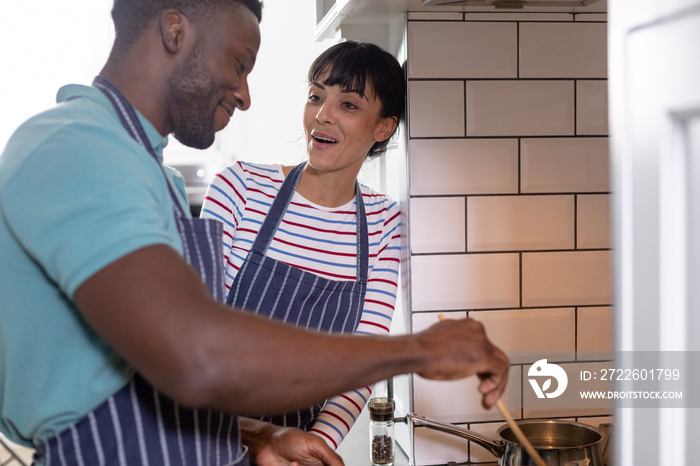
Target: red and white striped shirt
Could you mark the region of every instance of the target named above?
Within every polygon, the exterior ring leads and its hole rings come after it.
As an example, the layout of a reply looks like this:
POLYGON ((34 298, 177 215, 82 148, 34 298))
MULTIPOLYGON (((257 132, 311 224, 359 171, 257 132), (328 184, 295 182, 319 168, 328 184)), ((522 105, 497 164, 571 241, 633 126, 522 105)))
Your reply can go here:
MULTIPOLYGON (((314 204, 295 192, 266 254, 271 258, 332 280, 355 280, 357 275, 356 214, 355 199, 342 207, 328 208, 314 204)), ((223 243, 226 275, 225 284, 228 292, 249 251, 267 213, 285 178, 280 165, 267 165, 238 162, 221 170, 209 185, 202 208, 201 217, 218 219, 224 223, 223 243)), ((369 242, 369 272, 364 306, 356 334, 388 335, 396 298, 400 249, 400 212, 398 202, 361 184, 361 190, 366 211, 369 242)), ((371 392, 369 386, 328 399, 311 432, 321 436, 332 447, 337 448, 364 406, 371 392)))

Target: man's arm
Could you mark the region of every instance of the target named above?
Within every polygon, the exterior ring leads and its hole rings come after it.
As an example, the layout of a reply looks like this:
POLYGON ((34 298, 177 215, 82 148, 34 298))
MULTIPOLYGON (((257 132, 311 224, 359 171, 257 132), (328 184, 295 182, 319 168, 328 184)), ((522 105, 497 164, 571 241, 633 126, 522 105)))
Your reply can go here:
POLYGON ((340 336, 312 332, 248 313, 235 310, 214 301, 198 276, 174 250, 168 246, 156 245, 140 249, 112 263, 84 282, 74 294, 75 302, 90 325, 159 390, 186 406, 207 407, 243 414, 258 415, 285 412, 322 401, 333 395, 403 373, 415 372, 427 378, 443 380, 460 378, 475 374, 491 374, 480 384, 484 405, 491 407, 505 388, 508 366, 506 356, 487 340, 481 324, 468 319, 442 322, 419 334, 396 337, 362 336, 340 336))

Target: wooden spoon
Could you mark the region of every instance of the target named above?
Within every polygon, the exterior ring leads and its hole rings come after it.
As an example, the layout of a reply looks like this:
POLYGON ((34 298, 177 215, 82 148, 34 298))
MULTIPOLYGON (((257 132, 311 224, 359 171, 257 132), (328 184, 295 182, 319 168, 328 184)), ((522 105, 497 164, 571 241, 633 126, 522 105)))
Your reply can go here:
POLYGON ((527 438, 516 422, 512 417, 500 399, 497 399, 496 406, 499 411, 504 417, 506 419, 507 423, 515 434, 521 444, 526 450, 537 466, 546 466, 546 464, 527 438))
MULTIPOLYGON (((512 417, 503 403, 501 399, 498 399, 495 405, 501 414, 505 419, 507 423, 529 455, 534 461, 537 466, 547 466, 546 464, 527 438, 516 422, 512 417)), ((479 378, 482 380, 488 377, 488 374, 479 374, 479 378)), ((444 314, 439 314, 439 320, 445 320, 444 314)))

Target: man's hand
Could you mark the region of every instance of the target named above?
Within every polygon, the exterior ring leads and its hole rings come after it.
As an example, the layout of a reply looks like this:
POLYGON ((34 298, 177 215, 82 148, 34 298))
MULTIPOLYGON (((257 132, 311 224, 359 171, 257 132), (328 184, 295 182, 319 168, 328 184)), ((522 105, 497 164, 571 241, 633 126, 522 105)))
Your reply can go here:
POLYGON ((240 417, 239 421, 241 427, 242 443, 248 446, 251 463, 258 466, 344 466, 343 460, 320 438, 297 428, 281 427, 262 421, 240 417))
POLYGON ((416 335, 422 348, 429 354, 434 353, 431 364, 423 371, 418 372, 421 376, 436 380, 447 380, 474 375, 478 375, 481 381, 479 391, 482 395, 482 405, 487 409, 491 408, 501 396, 506 386, 509 366, 507 356, 488 340, 482 324, 470 318, 455 320, 444 320, 422 332, 416 335))

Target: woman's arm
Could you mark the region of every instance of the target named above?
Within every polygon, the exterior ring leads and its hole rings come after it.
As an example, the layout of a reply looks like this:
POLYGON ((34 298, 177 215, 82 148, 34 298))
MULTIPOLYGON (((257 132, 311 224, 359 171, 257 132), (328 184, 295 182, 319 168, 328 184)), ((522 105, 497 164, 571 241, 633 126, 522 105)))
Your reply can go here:
MULTIPOLYGON (((387 201, 389 205, 385 212, 383 225, 375 259, 371 262, 373 266, 368 278, 368 284, 364 307, 356 334, 388 336, 395 305, 398 286, 401 241, 400 232, 400 211, 397 203, 387 201)), ((330 447, 337 448, 348 433, 371 395, 371 387, 363 387, 328 399, 310 432, 323 438, 330 447)))
POLYGON ((384 220, 375 260, 370 261, 372 267, 368 277, 367 289, 363 311, 356 333, 362 335, 388 335, 394 311, 398 289, 401 243, 400 211, 397 203, 387 198, 388 208, 383 212, 384 220))
POLYGON ((369 398, 372 392, 369 385, 361 388, 343 393, 342 395, 335 396, 327 400, 319 416, 312 427, 309 432, 322 438, 330 448, 336 449, 345 438, 356 421, 369 398))

